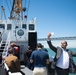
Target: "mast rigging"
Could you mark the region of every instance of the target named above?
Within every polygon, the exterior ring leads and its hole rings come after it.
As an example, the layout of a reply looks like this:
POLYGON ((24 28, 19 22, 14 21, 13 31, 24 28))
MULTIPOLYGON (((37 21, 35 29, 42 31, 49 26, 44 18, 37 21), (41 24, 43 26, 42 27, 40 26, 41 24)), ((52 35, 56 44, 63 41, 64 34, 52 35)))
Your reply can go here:
POLYGON ((10 19, 20 19, 20 14, 22 11, 22 0, 13 0, 12 10, 11 11, 10 15, 10 19))

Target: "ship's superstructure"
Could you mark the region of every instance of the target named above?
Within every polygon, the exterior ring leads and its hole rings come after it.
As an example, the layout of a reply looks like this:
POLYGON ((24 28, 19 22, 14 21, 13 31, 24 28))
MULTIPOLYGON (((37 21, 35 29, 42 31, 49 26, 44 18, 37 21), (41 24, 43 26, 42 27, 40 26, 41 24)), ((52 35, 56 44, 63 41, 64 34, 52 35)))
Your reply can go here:
MULTIPOLYGON (((10 16, 8 20, 0 20, 0 31, 2 36, 0 37, 2 38, 0 46, 0 53, 2 53, 3 57, 6 57, 8 52, 8 48, 11 42, 12 43, 16 43, 19 47, 19 56, 21 61, 25 60, 24 59, 24 53, 27 49, 28 44, 32 49, 35 49, 36 48, 37 38, 36 23, 36 18, 32 19, 34 20, 29 21, 27 20, 27 16, 22 15, 25 10, 26 12, 26 8, 22 8, 22 0, 13 0, 13 3, 12 8, 10 14, 10 16)), ((2 10, 4 10, 3 6, 2 5, 2 10)))

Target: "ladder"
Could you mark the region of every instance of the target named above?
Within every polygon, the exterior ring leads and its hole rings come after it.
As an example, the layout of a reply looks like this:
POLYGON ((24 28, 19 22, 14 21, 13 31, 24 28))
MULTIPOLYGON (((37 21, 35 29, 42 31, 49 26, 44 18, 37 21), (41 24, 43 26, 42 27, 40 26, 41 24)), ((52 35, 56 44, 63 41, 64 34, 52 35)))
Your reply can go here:
POLYGON ((8 34, 7 40, 2 40, 1 43, 0 49, 0 53, 2 53, 2 58, 3 60, 7 57, 8 53, 8 47, 9 49, 11 39, 10 38, 10 31, 8 34))

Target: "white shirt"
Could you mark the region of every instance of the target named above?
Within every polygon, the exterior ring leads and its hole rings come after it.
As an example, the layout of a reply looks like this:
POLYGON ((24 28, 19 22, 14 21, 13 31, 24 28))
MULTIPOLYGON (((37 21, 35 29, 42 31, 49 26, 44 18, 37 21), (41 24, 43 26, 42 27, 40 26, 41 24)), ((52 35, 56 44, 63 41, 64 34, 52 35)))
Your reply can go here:
POLYGON ((63 69, 67 69, 69 66, 69 56, 66 50, 62 49, 62 53, 60 57, 57 62, 56 66, 63 69))

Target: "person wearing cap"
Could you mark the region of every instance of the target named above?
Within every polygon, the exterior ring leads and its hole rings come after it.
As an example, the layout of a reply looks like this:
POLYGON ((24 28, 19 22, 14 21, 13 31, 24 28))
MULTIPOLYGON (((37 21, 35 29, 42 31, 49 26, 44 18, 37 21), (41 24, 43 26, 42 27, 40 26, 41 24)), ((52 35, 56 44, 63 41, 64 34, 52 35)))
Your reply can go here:
POLYGON ((47 41, 48 45, 51 50, 55 52, 55 54, 56 54, 53 62, 52 63, 52 68, 55 68, 56 72, 56 75, 69 75, 69 72, 74 72, 76 69, 76 65, 75 67, 74 62, 72 56, 76 56, 76 53, 73 53, 71 50, 67 49, 66 50, 68 43, 67 45, 67 41, 63 40, 61 43, 61 47, 56 47, 52 45, 50 37, 53 35, 50 33, 49 33, 47 37, 48 40, 47 41), (71 64, 72 66, 73 67, 70 66, 71 64), (71 60, 71 61, 70 62, 70 60, 71 60))
POLYGON ((34 63, 34 67, 33 72, 34 75, 47 75, 47 70, 46 65, 49 64, 49 56, 47 52, 43 50, 42 51, 43 45, 40 43, 37 44, 37 49, 36 50, 32 52, 30 59, 30 63, 34 63))

